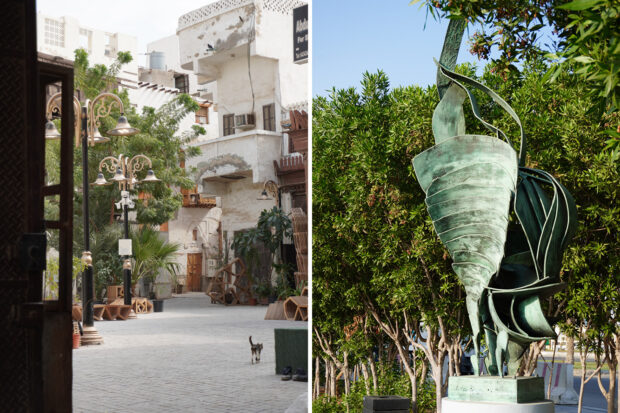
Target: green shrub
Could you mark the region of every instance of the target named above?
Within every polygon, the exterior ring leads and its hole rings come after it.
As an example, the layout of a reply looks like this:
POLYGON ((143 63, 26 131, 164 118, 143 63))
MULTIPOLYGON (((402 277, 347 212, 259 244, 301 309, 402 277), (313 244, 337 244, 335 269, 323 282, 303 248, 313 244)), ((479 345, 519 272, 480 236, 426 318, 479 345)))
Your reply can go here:
MULTIPOLYGON (((344 397, 341 390, 341 397, 328 399, 326 396, 321 396, 317 399, 313 401, 312 410, 313 413, 339 413, 347 411, 347 403, 351 412, 361 412, 363 408, 363 399, 366 394, 366 388, 363 379, 352 383, 350 394, 344 397)), ((384 365, 379 367, 377 372, 378 384, 376 395, 382 396, 387 395, 394 395, 411 398, 411 387, 409 377, 404 372, 400 372, 398 368, 394 368, 390 365, 384 365)), ((418 384, 418 412, 422 413, 435 411, 435 389, 434 382, 428 380, 418 384)))

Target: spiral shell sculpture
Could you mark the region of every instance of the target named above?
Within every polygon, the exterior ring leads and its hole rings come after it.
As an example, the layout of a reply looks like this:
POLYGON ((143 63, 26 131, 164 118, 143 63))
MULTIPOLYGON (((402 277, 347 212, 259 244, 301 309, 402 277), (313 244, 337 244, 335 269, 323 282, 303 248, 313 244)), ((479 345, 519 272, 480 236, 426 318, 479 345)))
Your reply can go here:
MULTIPOLYGON (((426 205, 437 235, 448 251, 453 261, 452 267, 465 288, 467 309, 472 329, 475 353, 479 354, 481 333, 485 333, 488 352, 486 368, 491 375, 503 375, 503 365, 506 361, 509 374, 516 374, 524 351, 531 342, 555 337, 555 333, 544 314, 539 300, 561 290, 565 286, 559 280, 563 252, 576 229, 576 210, 574 201, 567 190, 552 176, 546 172, 525 167, 525 135, 519 118, 509 105, 494 92, 478 82, 449 70, 444 64, 438 63, 438 89, 442 98, 433 115, 434 146, 413 158, 415 174, 426 196, 426 205), (520 129, 520 151, 518 156, 504 132, 481 119, 476 100, 468 87, 477 89, 488 95, 515 120, 520 129), (495 136, 465 134, 463 103, 467 98, 470 102, 473 113, 495 136)), ((450 47, 445 45, 441 60, 455 64, 457 56, 445 57, 450 47)), ((475 374, 480 375, 478 363, 473 362, 475 374)), ((451 30, 463 30, 450 23, 448 38, 451 30)))

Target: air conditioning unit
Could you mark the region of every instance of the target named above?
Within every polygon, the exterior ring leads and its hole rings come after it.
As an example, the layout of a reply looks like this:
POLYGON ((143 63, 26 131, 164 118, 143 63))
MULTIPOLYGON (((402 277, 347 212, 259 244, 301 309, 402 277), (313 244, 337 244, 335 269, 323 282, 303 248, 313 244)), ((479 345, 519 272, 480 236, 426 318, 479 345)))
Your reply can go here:
POLYGON ((236 115, 235 118, 235 128, 244 130, 249 129, 253 129, 255 126, 255 114, 253 113, 247 113, 249 114, 236 115))

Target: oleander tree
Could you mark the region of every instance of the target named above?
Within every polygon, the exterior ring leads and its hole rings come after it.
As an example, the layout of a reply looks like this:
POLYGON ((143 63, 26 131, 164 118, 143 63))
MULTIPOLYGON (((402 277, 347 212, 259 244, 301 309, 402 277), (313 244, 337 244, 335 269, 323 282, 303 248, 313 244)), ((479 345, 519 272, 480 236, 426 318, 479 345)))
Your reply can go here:
MULTIPOLYGON (((458 368, 460 341, 465 335, 463 317, 464 294, 450 266, 449 258, 434 233, 424 205, 424 195, 416 180, 411 163, 413 156, 432 144, 431 115, 438 100, 432 88, 409 87, 390 91, 387 76, 381 72, 375 74, 365 73, 360 93, 352 89, 334 90, 328 98, 316 98, 313 105, 313 280, 318 285, 315 308, 319 311, 313 319, 317 326, 315 336, 320 339, 323 318, 332 319, 330 300, 341 300, 337 312, 350 315, 351 319, 327 323, 325 330, 339 332, 357 317, 370 318, 390 340, 405 372, 409 376, 412 402, 416 406, 418 390, 425 382, 421 375, 428 364, 436 385, 437 400, 445 393, 445 382, 440 374, 444 359, 449 358, 451 369, 458 368), (424 353, 424 363, 411 364, 408 349, 410 345, 424 353)), ((350 352, 333 350, 334 354, 343 357, 350 352)), ((339 363, 345 371, 348 364, 343 360, 339 363)), ((333 345, 344 338, 336 336, 333 345)))
MULTIPOLYGON (((416 348, 422 336, 427 338, 426 352, 420 347, 422 363, 401 365, 411 382, 411 398, 415 404, 425 368, 435 382, 436 401, 440 399, 446 382, 439 369, 445 358, 450 361, 449 375, 458 374, 458 359, 469 332, 463 305, 464 294, 450 266, 451 260, 435 234, 424 204, 424 197, 413 173, 410 159, 432 145, 431 117, 437 102, 436 88, 407 87, 390 90, 386 75, 365 73, 359 93, 356 89, 333 90, 329 96, 315 98, 313 105, 313 260, 315 341, 322 335, 331 334, 332 351, 343 370, 345 352, 353 354, 345 344, 345 328, 364 315, 378 325, 402 360, 409 360, 406 350, 409 344, 416 348)), ((542 79, 552 63, 535 55, 508 82, 494 64, 488 64, 479 80, 505 98, 520 117, 528 137, 527 166, 550 171, 574 196, 578 208, 579 230, 564 256, 562 277, 568 288, 544 304, 548 314, 558 318, 563 329, 600 356, 599 365, 608 362, 611 376, 617 375, 618 329, 617 311, 620 286, 620 208, 617 204, 620 175, 616 152, 606 150, 606 130, 618 121, 618 114, 594 111, 598 97, 588 92, 589 87, 570 66, 564 67, 553 83, 542 79)), ((485 95, 478 96, 482 117, 516 138, 519 129, 510 117, 485 95)), ((487 133, 466 107, 467 133, 487 133)), ((612 379, 609 387, 601 389, 612 407, 616 390, 612 379)), ((461 65, 456 70, 476 79, 474 66, 461 65)))
MULTIPOLYGON (((546 56, 553 60, 544 75, 546 79, 553 80, 569 69, 585 83, 583 93, 591 94, 590 109, 599 112, 617 112, 619 108, 620 92, 620 24, 620 4, 615 0, 483 0, 479 1, 457 0, 424 0, 423 4, 431 15, 439 18, 464 19, 472 30, 470 38, 471 53, 482 59, 490 59, 492 50, 497 50, 497 57, 493 58, 493 69, 506 79, 512 74, 518 74, 521 62, 546 56)), ((620 124, 615 123, 603 131, 608 140, 607 149, 620 150, 620 124)), ((413 0, 410 5, 421 1, 413 0)))

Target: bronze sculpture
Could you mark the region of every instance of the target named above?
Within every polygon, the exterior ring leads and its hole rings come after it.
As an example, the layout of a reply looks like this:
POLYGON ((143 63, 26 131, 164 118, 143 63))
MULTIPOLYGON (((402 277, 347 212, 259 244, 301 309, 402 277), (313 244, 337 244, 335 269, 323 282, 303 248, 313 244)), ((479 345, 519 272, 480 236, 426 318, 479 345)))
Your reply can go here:
MULTIPOLYGON (((484 331, 489 352, 485 362, 489 374, 503 376, 503 363, 507 362, 508 374, 515 375, 525 350, 531 342, 555 337, 555 332, 545 317, 539 301, 561 290, 565 286, 560 281, 562 255, 576 228, 576 206, 569 192, 549 173, 525 166, 526 137, 518 116, 504 100, 486 86, 452 71, 465 26, 463 21, 451 20, 438 68, 438 89, 441 99, 433 115, 434 146, 415 157, 413 161, 416 176, 426 195, 427 208, 439 237, 453 258, 453 269, 463 284, 467 295, 466 304, 472 329, 475 353, 479 353, 481 335, 484 331), (515 120, 520 130, 520 147, 518 156, 504 132, 482 119, 474 96, 467 87, 477 89, 488 95, 515 120), (488 129, 494 132, 495 136, 469 135, 465 133, 465 120, 462 104, 468 98, 474 115, 488 129)), ((478 363, 473 362, 474 372, 479 375, 478 363)))

